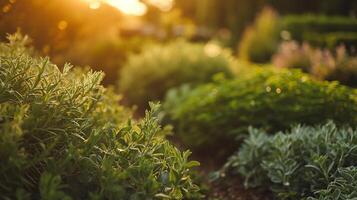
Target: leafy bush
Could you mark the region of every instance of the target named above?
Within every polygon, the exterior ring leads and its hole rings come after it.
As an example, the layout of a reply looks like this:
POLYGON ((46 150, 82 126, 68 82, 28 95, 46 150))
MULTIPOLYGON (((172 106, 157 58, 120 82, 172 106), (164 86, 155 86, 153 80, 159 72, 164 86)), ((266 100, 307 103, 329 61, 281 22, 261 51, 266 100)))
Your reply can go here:
POLYGON ((239 47, 239 57, 245 60, 260 63, 268 62, 276 50, 278 45, 279 37, 279 21, 278 16, 276 12, 270 8, 265 8, 257 17, 257 18, 252 26, 247 28, 244 33, 240 42, 239 47))
POLYGON ((221 80, 214 83, 203 85, 191 90, 186 87, 179 90, 172 90, 168 94, 164 105, 168 118, 177 128, 176 132, 186 145, 200 149, 213 149, 217 152, 229 152, 229 144, 232 144, 234 138, 246 132, 249 126, 262 128, 272 133, 278 130, 284 130, 297 123, 310 124, 317 124, 333 118, 338 124, 346 123, 355 125, 357 121, 357 91, 338 84, 313 80, 307 75, 297 70, 279 70, 266 67, 256 69, 252 68, 246 73, 239 76, 234 80, 221 80), (221 148, 224 143, 224 149, 221 148))
POLYGON ((246 187, 268 187, 281 199, 303 199, 310 197, 309 199, 352 199, 357 197, 357 170, 356 166, 357 162, 357 131, 347 127, 338 129, 334 123, 330 122, 322 126, 312 127, 296 126, 287 134, 280 132, 273 136, 268 136, 266 132, 255 129, 251 129, 249 138, 246 139, 239 152, 231 157, 224 170, 228 173, 238 173, 244 177, 246 187))
POLYGON ((357 22, 355 18, 349 17, 335 16, 313 15, 307 14, 309 15, 289 15, 282 18, 282 30, 288 31, 290 34, 292 39, 302 42, 305 41, 314 44, 318 46, 322 46, 326 47, 333 48, 342 44, 348 45, 351 44, 356 44, 357 30, 357 22))
POLYGON ((2 199, 156 199, 165 198, 178 199, 195 197, 197 193, 197 188, 191 181, 189 168, 198 164, 194 161, 188 161, 189 152, 180 152, 163 138, 166 131, 161 129, 155 116, 157 108, 153 105, 153 110, 146 113, 145 118, 138 122, 130 121, 130 112, 118 104, 118 96, 99 85, 103 74, 96 72, 80 73, 79 71, 71 72, 69 65, 64 66, 63 73, 47 59, 30 57, 17 47, 18 43, 12 41, 8 44, 0 44, 0 156, 0 193, 2 199))
POLYGON ((163 98, 167 90, 173 87, 177 87, 185 83, 195 84, 208 82, 214 74, 221 72, 229 76, 230 74, 230 57, 227 52, 216 45, 212 44, 203 45, 197 44, 193 44, 182 41, 176 41, 163 46, 160 45, 147 47, 141 54, 131 56, 128 62, 123 68, 120 74, 119 86, 120 90, 131 104, 136 104, 141 108, 145 108, 149 100, 159 100, 163 98))
POLYGON ((337 80, 344 84, 351 86, 357 86, 357 57, 353 56, 349 56, 345 47, 341 46, 337 48, 332 52, 328 50, 323 50, 311 47, 309 44, 305 43, 300 46, 297 42, 293 41, 284 42, 280 45, 279 50, 273 57, 273 61, 274 65, 278 67, 297 68, 301 68, 302 70, 311 74, 315 77, 322 80, 337 80))

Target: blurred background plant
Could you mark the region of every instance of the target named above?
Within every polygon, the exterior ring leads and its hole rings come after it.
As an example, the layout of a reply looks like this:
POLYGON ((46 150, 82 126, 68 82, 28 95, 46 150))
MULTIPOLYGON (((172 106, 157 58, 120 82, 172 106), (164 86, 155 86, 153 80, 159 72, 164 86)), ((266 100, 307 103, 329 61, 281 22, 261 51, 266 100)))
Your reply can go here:
POLYGON ((248 1, 244 0, 206 0, 202 1, 194 0, 146 0, 142 1, 132 0, 54 0, 50 2, 43 0, 30 0, 26 1, 10 0, 0 0, 0 39, 5 39, 7 33, 12 33, 19 29, 33 39, 33 44, 41 55, 50 55, 55 63, 61 65, 66 61, 72 62, 77 65, 89 65, 106 72, 105 84, 115 84, 117 77, 117 71, 123 66, 129 54, 138 53, 146 41, 157 42, 164 42, 180 37, 196 42, 206 42, 213 39, 223 46, 232 47, 233 51, 245 59, 255 62, 269 62, 269 58, 278 48, 278 42, 283 39, 293 39, 300 42, 307 42, 312 45, 332 50, 343 43, 349 55, 353 51, 356 44, 357 21, 355 17, 357 8, 357 2, 346 0, 340 1, 336 0, 322 1, 323 0, 303 1, 294 0, 287 3, 283 1, 261 0, 248 1))
POLYGON ((229 51, 212 42, 205 45, 199 44, 192 44, 182 40, 178 40, 164 45, 151 45, 144 49, 141 54, 134 55, 130 57, 127 63, 120 72, 120 76, 118 85, 120 90, 124 95, 128 103, 132 105, 137 105, 141 110, 147 107, 149 101, 154 101, 163 100, 166 93, 170 88, 174 88, 184 84, 196 85, 211 81, 215 74, 220 73, 228 78, 232 76, 231 65, 233 59, 229 51))
POLYGON ((271 57, 276 50, 277 46, 279 42, 278 37, 276 37, 279 33, 279 22, 277 13, 270 7, 266 7, 259 14, 256 19, 253 26, 248 27, 243 34, 240 42, 238 51, 239 53, 239 58, 248 61, 259 63, 264 63, 269 62, 271 57))
POLYGON ((280 44, 278 52, 273 56, 272 60, 273 64, 277 67, 284 68, 300 68, 305 72, 309 73, 318 79, 323 80, 338 81, 344 84, 349 86, 356 87, 357 79, 357 57, 348 55, 347 51, 345 46, 339 46, 333 51, 311 47, 308 43, 304 43, 301 45, 294 41, 288 41, 280 44))

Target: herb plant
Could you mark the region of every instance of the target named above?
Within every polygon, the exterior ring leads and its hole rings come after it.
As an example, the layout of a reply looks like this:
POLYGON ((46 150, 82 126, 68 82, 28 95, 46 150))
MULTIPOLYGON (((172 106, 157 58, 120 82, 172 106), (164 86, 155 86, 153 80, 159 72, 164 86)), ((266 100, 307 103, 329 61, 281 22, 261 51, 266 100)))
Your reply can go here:
POLYGON ((273 136, 269 136, 266 132, 255 129, 251 129, 249 138, 246 139, 238 152, 230 158, 224 169, 225 173, 234 174, 238 174, 245 177, 245 187, 269 187, 276 195, 280 199, 353 199, 357 197, 357 166, 357 133, 356 129, 346 127, 338 128, 332 121, 325 125, 313 127, 301 126, 297 126, 285 134, 280 132, 273 136))
POLYGON ((152 105, 152 111, 147 111, 145 117, 137 122, 131 119, 131 112, 117 103, 119 97, 99 84, 102 78, 102 73, 90 71, 86 73, 71 70, 69 65, 65 66, 62 72, 46 58, 35 58, 28 55, 19 41, 12 41, 0 44, 0 164, 0 199, 146 199, 178 199, 199 197, 197 187, 192 182, 190 176, 190 168, 197 165, 197 162, 188 160, 189 152, 181 152, 169 143, 164 137, 167 131, 161 129, 156 117, 157 106, 152 105))

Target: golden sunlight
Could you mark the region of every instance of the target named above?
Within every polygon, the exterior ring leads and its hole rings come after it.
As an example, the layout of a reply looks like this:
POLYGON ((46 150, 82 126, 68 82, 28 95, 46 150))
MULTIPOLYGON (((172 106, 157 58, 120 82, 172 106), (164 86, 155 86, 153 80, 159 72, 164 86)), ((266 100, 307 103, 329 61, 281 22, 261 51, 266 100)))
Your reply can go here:
POLYGON ((139 16, 143 15, 147 12, 147 8, 146 5, 138 0, 105 0, 104 2, 118 9, 124 13, 130 15, 134 15, 139 16))
MULTIPOLYGON (((90 8, 93 9, 97 9, 102 5, 100 4, 105 3, 116 8, 125 14, 130 15, 140 16, 144 15, 147 11, 147 7, 144 3, 139 0, 83 0, 88 3, 90 8)), ((163 11, 168 11, 172 8, 174 0, 146 0, 145 2, 154 6, 158 8, 163 11)))

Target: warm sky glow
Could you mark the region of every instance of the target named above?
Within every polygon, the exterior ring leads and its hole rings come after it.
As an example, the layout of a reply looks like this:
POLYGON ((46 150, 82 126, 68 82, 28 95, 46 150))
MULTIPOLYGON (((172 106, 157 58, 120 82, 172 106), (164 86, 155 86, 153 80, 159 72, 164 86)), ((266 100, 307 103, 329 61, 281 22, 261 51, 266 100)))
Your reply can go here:
MULTIPOLYGON (((88 2, 91 9, 97 9, 100 7, 101 3, 106 3, 116 8, 122 12, 128 15, 132 15, 139 16, 144 15, 147 11, 147 6, 139 0, 86 0, 84 1, 88 2)), ((146 2, 153 5, 157 7, 163 11, 167 11, 171 9, 173 5, 173 0, 146 0, 146 2)))

